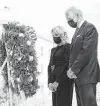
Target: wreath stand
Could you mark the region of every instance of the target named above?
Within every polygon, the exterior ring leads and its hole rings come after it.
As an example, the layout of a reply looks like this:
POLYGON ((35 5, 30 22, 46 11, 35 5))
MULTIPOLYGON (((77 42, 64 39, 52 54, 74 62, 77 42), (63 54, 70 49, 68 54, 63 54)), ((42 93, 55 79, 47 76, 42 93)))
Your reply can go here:
MULTIPOLYGON (((9 98, 9 100, 7 100, 7 106, 10 106, 8 105, 13 106, 13 93, 11 88, 12 84, 11 78, 11 74, 10 70, 11 72, 10 68, 11 70, 9 63, 8 57, 7 56, 1 68, 0 69, 1 72, 4 68, 7 63, 7 68, 8 72, 7 70, 8 78, 8 85, 7 94, 7 98, 9 98)), ((19 88, 20 95, 22 99, 23 106, 27 106, 26 99, 24 92, 20 90, 20 86, 18 84, 18 90, 19 88)), ((18 104, 15 105, 18 106, 18 104)), ((8 51, 7 54, 9 53, 8 51)), ((6 50, 7 52, 7 49, 6 50)))

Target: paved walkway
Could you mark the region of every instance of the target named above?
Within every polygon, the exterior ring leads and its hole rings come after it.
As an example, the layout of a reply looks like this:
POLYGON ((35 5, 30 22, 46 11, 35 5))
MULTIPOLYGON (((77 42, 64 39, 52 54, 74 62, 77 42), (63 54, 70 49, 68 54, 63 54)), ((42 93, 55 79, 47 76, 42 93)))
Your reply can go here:
MULTIPOLYGON (((34 96, 34 97, 27 100, 27 105, 30 106, 52 106, 51 98, 51 94, 50 96, 44 94, 44 95, 40 93, 41 94, 37 94, 37 96, 34 96)), ((97 86, 97 100, 98 106, 100 106, 100 82, 97 86)), ((73 104, 72 106, 77 106, 76 99, 76 95, 74 91, 73 104)))

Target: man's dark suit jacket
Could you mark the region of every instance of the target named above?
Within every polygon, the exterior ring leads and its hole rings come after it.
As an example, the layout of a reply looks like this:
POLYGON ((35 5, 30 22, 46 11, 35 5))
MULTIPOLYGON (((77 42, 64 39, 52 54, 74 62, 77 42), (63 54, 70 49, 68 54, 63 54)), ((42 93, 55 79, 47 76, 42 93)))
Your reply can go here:
POLYGON ((100 81, 100 71, 97 57, 97 53, 98 37, 98 33, 94 25, 85 21, 82 25, 79 30, 75 32, 75 34, 72 39, 71 48, 70 58, 70 62, 69 66, 73 72, 77 75, 77 79, 75 81, 80 85, 82 85, 92 83, 98 83, 96 82, 100 81))
POLYGON ((70 44, 66 43, 65 45, 55 47, 51 49, 51 54, 50 61, 48 67, 48 83, 54 83, 52 82, 57 81, 59 83, 63 80, 65 80, 67 76, 66 72, 67 72, 69 65, 70 50, 70 44), (54 65, 55 67, 53 71, 51 67, 54 65))

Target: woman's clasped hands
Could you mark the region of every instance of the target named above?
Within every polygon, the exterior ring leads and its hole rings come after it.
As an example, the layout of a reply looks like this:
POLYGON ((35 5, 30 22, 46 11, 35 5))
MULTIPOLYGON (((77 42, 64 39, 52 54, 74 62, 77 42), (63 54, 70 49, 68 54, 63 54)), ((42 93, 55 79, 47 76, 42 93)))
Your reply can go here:
POLYGON ((49 88, 52 92, 56 92, 59 85, 59 83, 55 81, 54 83, 49 83, 49 88))

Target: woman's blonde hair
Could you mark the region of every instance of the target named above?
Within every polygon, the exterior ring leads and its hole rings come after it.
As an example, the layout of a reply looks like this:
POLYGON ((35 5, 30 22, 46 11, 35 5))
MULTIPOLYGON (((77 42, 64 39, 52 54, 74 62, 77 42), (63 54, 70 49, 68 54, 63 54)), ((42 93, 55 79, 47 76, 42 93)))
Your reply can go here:
POLYGON ((69 42, 68 39, 67 33, 63 27, 61 26, 57 26, 53 28, 52 28, 51 32, 53 36, 58 37, 60 37, 62 41, 63 44, 64 42, 64 44, 69 42))

